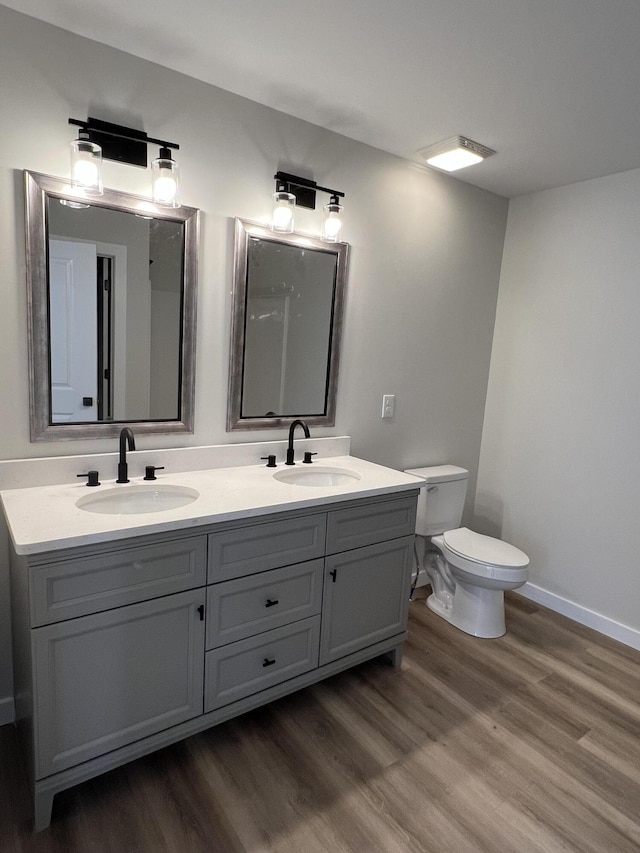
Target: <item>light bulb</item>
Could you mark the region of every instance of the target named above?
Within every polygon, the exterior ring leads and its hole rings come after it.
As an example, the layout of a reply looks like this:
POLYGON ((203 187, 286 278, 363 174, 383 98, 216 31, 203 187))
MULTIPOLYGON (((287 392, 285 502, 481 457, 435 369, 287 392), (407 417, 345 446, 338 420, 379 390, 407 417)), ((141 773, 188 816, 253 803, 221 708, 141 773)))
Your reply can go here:
POLYGON ((342 216, 343 206, 339 204, 336 196, 332 196, 331 201, 323 207, 324 213, 324 217, 322 227, 321 239, 325 242, 337 242, 343 223, 342 216))
POLYGON ((152 162, 152 188, 153 201, 161 206, 180 207, 179 188, 179 171, 177 163, 171 159, 171 154, 169 149, 163 146, 160 150, 160 156, 152 162))
POLYGON ((93 195, 102 195, 103 190, 101 170, 102 160, 102 151, 100 146, 88 140, 80 131, 80 137, 71 143, 71 183, 74 188, 82 189, 85 193, 93 195))
POLYGON ((272 214, 271 227, 273 231, 277 231, 283 233, 292 233, 294 228, 294 221, 295 195, 284 191, 278 191, 273 196, 274 202, 274 206, 272 214))
POLYGON ((157 203, 166 204, 173 202, 177 189, 176 182, 173 176, 160 176, 155 180, 153 196, 157 203))

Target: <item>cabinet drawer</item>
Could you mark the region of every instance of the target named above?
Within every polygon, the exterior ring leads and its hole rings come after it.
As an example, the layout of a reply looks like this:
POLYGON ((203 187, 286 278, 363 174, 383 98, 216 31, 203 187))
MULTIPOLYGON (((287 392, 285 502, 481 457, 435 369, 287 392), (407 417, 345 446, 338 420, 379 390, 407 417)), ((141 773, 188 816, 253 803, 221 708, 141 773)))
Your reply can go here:
POLYGON ((320 617, 316 616, 207 652, 205 656, 205 712, 215 709, 294 677, 317 667, 318 663, 320 623, 320 617))
POLYGON ((326 520, 323 514, 258 524, 249 523, 244 526, 209 535, 208 583, 225 580, 313 559, 324 555, 326 520))
POLYGON ((321 608, 324 560, 319 559, 212 585, 207 589, 207 650, 318 614, 321 608))
POLYGON ((412 496, 381 501, 329 512, 327 523, 327 553, 332 554, 412 534, 415 532, 416 503, 418 497, 412 496))
POLYGON ((201 536, 132 548, 121 549, 108 554, 90 555, 32 568, 32 585, 31 618, 33 627, 48 624, 170 594, 204 585, 206 572, 206 536, 201 536))

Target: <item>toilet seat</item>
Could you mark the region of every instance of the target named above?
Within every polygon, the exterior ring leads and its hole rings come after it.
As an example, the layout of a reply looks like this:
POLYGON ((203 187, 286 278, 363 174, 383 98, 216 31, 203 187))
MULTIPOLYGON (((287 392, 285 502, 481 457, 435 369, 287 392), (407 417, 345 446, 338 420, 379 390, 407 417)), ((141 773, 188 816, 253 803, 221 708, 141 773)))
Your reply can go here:
POLYGON ((466 528, 460 528, 444 532, 442 536, 445 556, 451 564, 473 575, 508 581, 514 580, 516 576, 523 574, 526 579, 529 560, 525 553, 514 546, 495 538, 476 533, 466 528))

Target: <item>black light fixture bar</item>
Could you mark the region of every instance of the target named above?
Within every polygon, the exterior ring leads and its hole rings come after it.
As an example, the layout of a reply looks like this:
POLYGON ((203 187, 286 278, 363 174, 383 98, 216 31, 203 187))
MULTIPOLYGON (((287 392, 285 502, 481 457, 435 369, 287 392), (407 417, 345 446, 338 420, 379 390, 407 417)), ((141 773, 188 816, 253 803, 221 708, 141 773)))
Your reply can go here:
POLYGON ((147 167, 147 144, 151 143, 170 149, 179 150, 178 144, 150 137, 143 131, 89 117, 86 121, 69 118, 69 124, 79 127, 88 134, 89 140, 98 144, 102 149, 103 158, 138 166, 147 167))
POLYGON ((316 205, 316 191, 321 191, 336 197, 344 198, 344 193, 339 191, 324 187, 318 185, 315 181, 287 173, 279 171, 273 176, 277 183, 277 191, 282 191, 290 193, 294 195, 296 199, 296 205, 310 209, 315 209, 316 205))

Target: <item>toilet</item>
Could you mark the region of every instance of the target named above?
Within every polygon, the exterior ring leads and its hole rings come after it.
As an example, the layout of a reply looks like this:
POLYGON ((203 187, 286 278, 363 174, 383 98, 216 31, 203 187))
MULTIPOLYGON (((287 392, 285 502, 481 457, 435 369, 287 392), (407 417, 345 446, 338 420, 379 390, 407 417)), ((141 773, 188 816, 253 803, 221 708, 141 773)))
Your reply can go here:
POLYGON ((527 582, 529 559, 521 550, 501 540, 480 534, 459 526, 462 516, 469 474, 466 469, 451 465, 407 469, 406 473, 422 478, 425 482, 419 493, 415 534, 426 539, 425 568, 433 590, 426 603, 431 610, 461 630, 476 637, 493 638, 502 636, 506 631, 504 611, 504 590, 518 588, 527 582))

